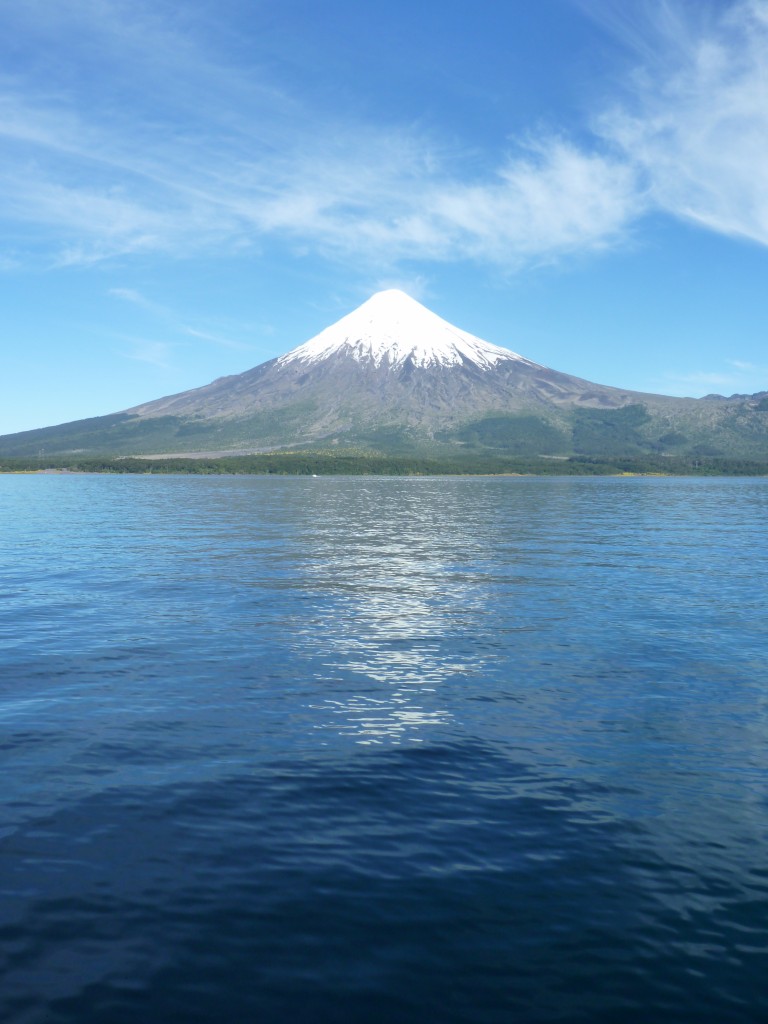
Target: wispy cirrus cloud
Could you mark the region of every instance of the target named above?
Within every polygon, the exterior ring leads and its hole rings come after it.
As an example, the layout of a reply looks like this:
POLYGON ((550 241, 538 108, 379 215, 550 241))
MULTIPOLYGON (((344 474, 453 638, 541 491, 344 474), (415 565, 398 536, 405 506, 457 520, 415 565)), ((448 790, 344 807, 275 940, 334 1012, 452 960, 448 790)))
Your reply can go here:
POLYGON ((599 7, 600 15, 642 61, 627 80, 624 99, 598 118, 597 130, 637 172, 646 185, 651 206, 724 235, 740 236, 768 246, 768 4, 763 0, 743 0, 737 3, 673 4, 667 1, 631 8, 635 17, 620 14, 616 5, 599 7))
POLYGON ((170 343, 162 341, 138 337, 123 336, 121 341, 129 346, 120 353, 126 358, 135 361, 146 363, 159 369, 172 370, 171 354, 174 346, 170 343))
POLYGON ((755 392, 768 377, 768 366, 760 366, 745 360, 731 359, 725 361, 718 369, 706 371, 701 370, 682 373, 667 372, 658 382, 659 387, 681 393, 699 396, 707 392, 729 395, 734 394, 750 394, 755 392))
MULTIPOLYGON (((94 261, 123 253, 192 251, 252 243, 264 237, 282 237, 297 244, 308 244, 336 258, 374 259, 378 264, 412 258, 442 260, 468 257, 514 267, 527 261, 551 259, 568 252, 601 249, 614 243, 644 204, 632 168, 600 153, 584 153, 561 138, 542 139, 505 158, 483 178, 456 178, 437 146, 405 129, 373 130, 367 126, 346 127, 331 148, 323 138, 303 139, 301 147, 278 155, 256 152, 232 165, 181 143, 165 153, 165 142, 139 160, 123 153, 107 132, 91 150, 70 146, 44 124, 35 129, 28 110, 24 142, 34 135, 34 146, 58 166, 55 172, 39 157, 22 175, 8 169, 1 176, 5 213, 52 232, 62 240, 54 261, 65 264, 94 261), (95 165, 88 185, 72 183, 58 161, 63 153, 73 165, 95 165)), ((0 125, 0 134, 10 135, 8 122, 0 125)))
MULTIPOLYGON (((108 294, 143 310, 159 321, 178 336, 197 339, 221 347, 235 350, 248 351, 252 349, 251 345, 225 336, 220 333, 192 326, 175 311, 168 306, 149 299, 136 289, 119 287, 109 289, 108 294)), ((148 363, 154 361, 147 358, 148 363)), ((158 362, 157 365, 165 365, 158 362)))
POLYGON ((10 30, 16 20, 44 54, 61 37, 76 46, 78 75, 61 73, 55 87, 18 68, 5 74, 0 105, 0 133, 8 155, 0 176, 0 216, 29 228, 31 241, 54 264, 88 263, 127 254, 231 251, 276 238, 339 259, 394 267, 403 260, 474 260, 512 269, 623 244, 644 213, 654 210, 701 224, 711 230, 768 244, 768 7, 766 0, 693 5, 665 0, 630 8, 616 4, 581 4, 630 49, 634 68, 617 103, 594 112, 591 135, 576 141, 551 130, 488 154, 482 174, 466 154, 413 125, 371 124, 317 114, 311 103, 277 87, 265 71, 226 66, 204 42, 204 27, 165 6, 109 0, 74 0, 41 20, 41 0, 33 0, 3 15, 10 30), (110 83, 103 96, 92 83, 110 83))
POLYGON ((151 313, 167 318, 170 312, 166 307, 147 298, 137 290, 132 288, 115 287, 108 290, 109 295, 127 302, 151 313))

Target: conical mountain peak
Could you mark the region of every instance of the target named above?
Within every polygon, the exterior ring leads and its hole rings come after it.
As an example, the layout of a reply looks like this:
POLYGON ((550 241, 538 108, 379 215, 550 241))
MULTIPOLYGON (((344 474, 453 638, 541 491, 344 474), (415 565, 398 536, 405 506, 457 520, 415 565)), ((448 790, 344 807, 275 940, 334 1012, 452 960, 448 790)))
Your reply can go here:
POLYGON ((417 367, 455 366, 470 363, 483 370, 492 369, 505 361, 519 361, 535 366, 513 351, 486 342, 452 325, 400 290, 391 289, 376 293, 360 306, 308 341, 278 359, 278 366, 284 366, 295 362, 314 364, 335 357, 345 357, 377 367, 396 368, 408 362, 417 367))
POLYGON ((168 396, 104 417, 43 428, 0 440, 0 455, 37 455, 43 445, 48 452, 140 455, 146 453, 242 454, 284 448, 344 445, 382 451, 454 449, 470 460, 473 453, 568 456, 617 454, 617 438, 624 438, 628 454, 659 451, 672 455, 700 452, 700 447, 765 458, 766 431, 759 424, 762 394, 737 400, 676 399, 604 386, 542 366, 453 326, 399 290, 381 291, 298 348, 237 375, 219 378, 206 386, 168 396))

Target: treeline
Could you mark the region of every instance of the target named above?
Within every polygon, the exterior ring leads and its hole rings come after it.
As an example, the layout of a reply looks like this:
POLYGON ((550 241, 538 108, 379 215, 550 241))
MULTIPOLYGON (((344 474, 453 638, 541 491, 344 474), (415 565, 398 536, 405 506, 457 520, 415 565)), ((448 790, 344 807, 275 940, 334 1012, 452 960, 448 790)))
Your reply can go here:
POLYGON ((639 456, 592 458, 584 456, 565 458, 484 456, 480 455, 433 457, 321 453, 309 451, 211 458, 174 458, 92 457, 60 456, 29 458, 0 458, 0 473, 60 471, 66 472, 128 474, 248 475, 384 475, 388 476, 461 475, 619 475, 623 474, 703 476, 768 476, 768 461, 763 462, 715 457, 685 457, 639 456))

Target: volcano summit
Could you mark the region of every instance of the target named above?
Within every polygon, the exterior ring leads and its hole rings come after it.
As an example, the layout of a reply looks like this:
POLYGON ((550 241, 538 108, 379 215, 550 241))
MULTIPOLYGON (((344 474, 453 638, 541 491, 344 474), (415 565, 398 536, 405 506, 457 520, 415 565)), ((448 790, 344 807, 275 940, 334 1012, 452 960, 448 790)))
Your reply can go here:
POLYGON ((688 453, 768 455, 768 404, 762 395, 729 399, 688 399, 646 394, 596 384, 548 368, 450 324, 399 290, 382 291, 305 343, 242 374, 221 378, 206 386, 139 405, 117 414, 0 437, 0 455, 33 455, 43 446, 48 454, 234 454, 286 448, 353 448, 386 452, 422 452, 477 451, 531 455, 688 453))
POLYGON ((492 369, 504 360, 515 360, 536 365, 509 350, 490 344, 450 324, 401 291, 393 289, 377 293, 361 306, 307 342, 278 359, 278 365, 284 366, 296 361, 310 365, 335 357, 349 357, 376 367, 399 368, 409 364, 415 367, 459 366, 468 362, 482 369, 492 369))

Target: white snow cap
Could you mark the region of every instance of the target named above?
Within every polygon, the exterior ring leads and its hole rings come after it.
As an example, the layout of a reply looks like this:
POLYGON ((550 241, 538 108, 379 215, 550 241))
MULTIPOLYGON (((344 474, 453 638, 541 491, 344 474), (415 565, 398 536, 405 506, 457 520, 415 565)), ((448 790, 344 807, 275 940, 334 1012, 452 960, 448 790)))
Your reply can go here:
POLYGON ((461 365, 469 361, 484 370, 493 369, 499 362, 512 360, 537 365, 509 350, 486 342, 448 323, 402 291, 393 289, 376 293, 359 307, 305 343, 277 359, 278 366, 298 361, 310 364, 322 361, 336 354, 348 355, 360 362, 370 362, 377 366, 399 367, 410 359, 418 367, 461 365))

